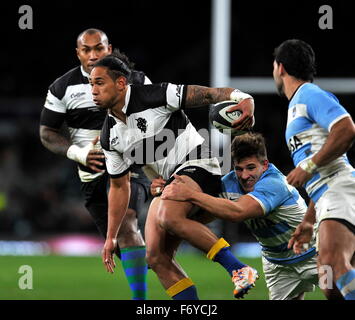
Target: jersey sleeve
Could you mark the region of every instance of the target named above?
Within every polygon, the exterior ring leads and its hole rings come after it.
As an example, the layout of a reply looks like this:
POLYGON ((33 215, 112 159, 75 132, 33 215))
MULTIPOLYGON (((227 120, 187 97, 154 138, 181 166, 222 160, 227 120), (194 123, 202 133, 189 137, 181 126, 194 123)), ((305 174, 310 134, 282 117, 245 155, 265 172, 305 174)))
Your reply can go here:
POLYGON ((46 100, 44 106, 46 108, 52 111, 62 113, 66 113, 66 106, 64 102, 56 97, 50 90, 48 90, 46 100))
POLYGON ((285 183, 280 177, 269 177, 267 176, 261 179, 256 183, 253 191, 248 193, 248 195, 254 198, 260 204, 263 209, 265 216, 271 212, 276 208, 283 204, 288 197, 289 196, 289 192, 285 183))
POLYGON ((169 83, 167 86, 166 95, 167 103, 167 107, 168 107, 170 111, 176 111, 183 107, 186 94, 186 89, 184 85, 177 85, 169 83))
POLYGON ((324 91, 312 95, 309 100, 307 104, 307 110, 308 114, 311 119, 329 132, 334 124, 343 118, 349 116, 349 114, 334 95, 329 92, 324 91))
POLYGON ((126 163, 121 155, 116 151, 108 151, 104 149, 103 150, 105 157, 105 159, 107 171, 111 178, 118 178, 125 175, 126 174, 130 171, 130 163, 126 163))
POLYGON ((44 107, 41 112, 40 121, 40 125, 44 125, 49 127, 52 128, 59 129, 63 123, 65 119, 66 111, 66 107, 64 103, 59 99, 49 90, 48 91, 45 103, 44 102, 44 107))

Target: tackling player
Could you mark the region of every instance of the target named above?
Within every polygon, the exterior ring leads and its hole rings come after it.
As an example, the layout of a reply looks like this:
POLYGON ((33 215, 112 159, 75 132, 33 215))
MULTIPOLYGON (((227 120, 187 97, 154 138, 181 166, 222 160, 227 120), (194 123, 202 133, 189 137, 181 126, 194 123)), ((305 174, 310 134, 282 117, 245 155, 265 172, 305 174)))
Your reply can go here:
POLYGON ((287 184, 285 176, 272 164, 268 162, 264 139, 261 134, 253 133, 247 133, 240 136, 235 137, 231 147, 234 170, 222 178, 223 187, 222 197, 227 199, 213 197, 199 191, 192 191, 185 182, 184 177, 176 176, 175 182, 166 187, 163 192, 162 199, 167 199, 179 201, 189 201, 209 212, 217 218, 234 222, 244 221, 257 239, 262 248, 262 261, 266 282, 271 300, 299 300, 304 298, 304 292, 313 291, 315 286, 318 282, 317 268, 313 243, 306 252, 295 255, 292 250, 287 248, 288 243, 292 233, 300 222, 307 208, 303 199, 295 188, 287 184))
MULTIPOLYGON (((312 83, 315 72, 315 56, 312 47, 303 41, 294 39, 283 42, 274 52, 273 75, 277 89, 282 96, 286 96, 289 101, 286 134, 286 139, 294 164, 296 168, 289 173, 287 180, 290 184, 296 187, 304 186, 311 200, 310 207, 315 207, 316 217, 312 209, 305 217, 290 243, 296 252, 300 251, 303 244, 309 240, 313 230, 313 224, 316 220, 319 224, 318 239, 318 267, 329 265, 332 269, 333 280, 345 299, 355 300, 355 271, 354 267, 355 237, 355 170, 349 163, 346 153, 353 144, 355 137, 355 125, 350 115, 332 93, 323 90, 316 85, 312 83)), ((324 276, 320 270, 319 277, 324 276)), ((328 297, 330 292, 324 290, 328 297)))

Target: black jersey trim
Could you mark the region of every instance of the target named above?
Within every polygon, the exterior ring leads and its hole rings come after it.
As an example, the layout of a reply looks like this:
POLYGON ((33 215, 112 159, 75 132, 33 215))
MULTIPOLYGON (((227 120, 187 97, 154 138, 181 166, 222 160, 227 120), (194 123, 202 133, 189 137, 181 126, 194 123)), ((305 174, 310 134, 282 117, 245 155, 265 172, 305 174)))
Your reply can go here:
POLYGON ((43 108, 41 112, 40 119, 40 125, 44 125, 55 129, 60 129, 65 119, 65 113, 56 112, 46 108, 43 108))
POLYGON ((82 74, 80 66, 77 66, 69 71, 65 74, 54 81, 49 87, 50 92, 56 97, 60 100, 64 97, 67 87, 82 84, 88 84, 89 82, 87 78, 82 74))
POLYGON ((88 129, 95 130, 101 130, 104 121, 107 114, 105 110, 98 109, 96 106, 91 106, 93 107, 83 108, 71 109, 67 110, 66 116, 65 118, 68 126, 74 128, 88 129))
POLYGON ((124 176, 130 172, 130 168, 127 169, 121 173, 117 174, 109 174, 110 178, 117 179, 115 178, 119 178, 123 176, 124 176))
POLYGON ((130 100, 127 107, 126 114, 128 116, 134 113, 137 113, 149 109, 161 107, 167 105, 167 97, 166 92, 168 83, 159 83, 161 84, 137 85, 131 85, 130 100))
POLYGON ((107 114, 103 124, 100 136, 100 143, 102 148, 107 151, 112 151, 110 148, 110 130, 116 123, 116 122, 112 117, 107 114))
POLYGON ((183 91, 181 104, 180 108, 183 110, 185 110, 186 103, 187 89, 188 86, 187 85, 183 87, 183 91))

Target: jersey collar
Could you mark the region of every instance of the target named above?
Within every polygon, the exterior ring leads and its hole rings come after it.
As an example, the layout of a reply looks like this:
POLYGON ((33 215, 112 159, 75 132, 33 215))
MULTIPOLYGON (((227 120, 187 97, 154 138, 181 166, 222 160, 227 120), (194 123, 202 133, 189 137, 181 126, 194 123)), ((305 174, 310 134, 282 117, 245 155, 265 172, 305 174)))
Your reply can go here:
POLYGON ((85 71, 84 70, 82 64, 80 67, 82 75, 89 79, 90 75, 85 71))

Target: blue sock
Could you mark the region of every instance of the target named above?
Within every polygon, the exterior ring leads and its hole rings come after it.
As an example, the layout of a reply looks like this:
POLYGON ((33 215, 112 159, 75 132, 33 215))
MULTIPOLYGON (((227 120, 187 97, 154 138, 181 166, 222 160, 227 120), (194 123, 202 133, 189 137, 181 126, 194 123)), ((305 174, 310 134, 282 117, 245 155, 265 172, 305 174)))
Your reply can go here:
POLYGON ((233 270, 237 270, 242 268, 246 266, 245 264, 240 261, 231 253, 230 248, 231 247, 224 247, 216 254, 213 260, 221 264, 228 272, 232 277, 232 274, 233 270))
POLYGON ((173 300, 199 300, 198 296, 197 295, 197 290, 195 286, 194 285, 189 287, 177 294, 172 297, 173 300))
POLYGON ((341 276, 336 282, 336 284, 338 288, 341 292, 344 297, 345 300, 355 300, 355 269, 352 269, 341 276))
POLYGON ((147 270, 148 272, 147 264, 145 258, 146 251, 145 246, 135 246, 121 249, 121 258, 122 266, 126 275, 132 294, 132 300, 147 300, 147 270))

